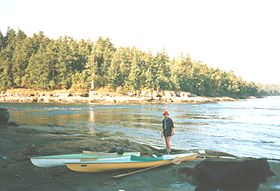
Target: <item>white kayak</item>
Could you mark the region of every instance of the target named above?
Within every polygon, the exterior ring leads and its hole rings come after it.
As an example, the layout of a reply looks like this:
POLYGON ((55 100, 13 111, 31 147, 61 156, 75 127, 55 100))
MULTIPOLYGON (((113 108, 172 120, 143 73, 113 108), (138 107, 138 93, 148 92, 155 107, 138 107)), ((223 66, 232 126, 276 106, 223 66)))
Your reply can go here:
POLYGON ((52 167, 65 166, 65 163, 77 163, 81 162, 86 161, 98 160, 106 158, 116 158, 129 156, 133 155, 138 156, 140 156, 140 152, 125 152, 122 154, 114 153, 94 152, 90 152, 90 154, 74 154, 58 155, 42 156, 32 157, 30 158, 33 165, 34 165, 38 167, 52 167))

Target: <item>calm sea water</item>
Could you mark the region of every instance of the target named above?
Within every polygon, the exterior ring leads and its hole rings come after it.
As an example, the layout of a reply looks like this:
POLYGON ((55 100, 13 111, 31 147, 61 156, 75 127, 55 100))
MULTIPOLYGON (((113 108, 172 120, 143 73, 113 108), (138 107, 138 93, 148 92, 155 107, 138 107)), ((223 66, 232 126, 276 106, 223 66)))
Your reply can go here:
POLYGON ((280 159, 280 97, 268 97, 268 98, 245 100, 234 102, 229 102, 202 104, 155 104, 133 105, 122 104, 116 105, 67 104, 66 105, 56 104, 36 104, 38 103, 26 104, 17 103, 9 104, 0 104, 0 107, 9 108, 12 116, 11 120, 27 128, 34 128, 49 131, 64 131, 89 129, 94 132, 105 132, 111 137, 136 141, 160 147, 164 146, 163 140, 160 136, 162 115, 163 110, 168 110, 176 128, 175 135, 172 139, 172 144, 176 147, 188 149, 192 148, 205 149, 210 149, 225 152, 239 156, 275 158, 280 159))

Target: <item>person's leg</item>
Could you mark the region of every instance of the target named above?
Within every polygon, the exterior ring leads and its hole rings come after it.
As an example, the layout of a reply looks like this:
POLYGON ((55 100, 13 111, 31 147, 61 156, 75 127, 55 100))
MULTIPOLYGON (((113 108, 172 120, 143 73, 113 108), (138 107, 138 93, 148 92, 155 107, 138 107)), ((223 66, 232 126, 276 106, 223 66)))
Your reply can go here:
POLYGON ((169 154, 171 151, 171 143, 170 142, 171 136, 167 136, 169 137, 165 137, 166 145, 167 153, 169 154))

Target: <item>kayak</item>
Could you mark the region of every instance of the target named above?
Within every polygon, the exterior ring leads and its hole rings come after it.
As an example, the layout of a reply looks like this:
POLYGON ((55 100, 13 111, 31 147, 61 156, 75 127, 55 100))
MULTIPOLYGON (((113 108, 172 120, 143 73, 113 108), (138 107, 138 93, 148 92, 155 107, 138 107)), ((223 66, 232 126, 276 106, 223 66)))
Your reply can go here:
POLYGON ((65 166, 65 163, 74 163, 78 162, 85 161, 97 160, 107 158, 113 158, 124 157, 133 155, 140 156, 140 152, 125 152, 122 154, 114 153, 94 152, 90 152, 90 154, 74 154, 58 155, 42 156, 32 157, 30 158, 33 165, 37 166, 38 167, 52 167, 65 166))
POLYGON ((106 158, 98 160, 91 161, 73 162, 70 163, 68 162, 65 164, 70 170, 80 172, 101 172, 118 170, 125 169, 134 169, 145 168, 162 165, 171 164, 173 160, 180 160, 180 162, 187 161, 195 160, 199 154, 195 153, 187 153, 185 154, 165 155, 158 157, 143 157, 131 155, 132 156, 127 156, 116 158, 106 158))

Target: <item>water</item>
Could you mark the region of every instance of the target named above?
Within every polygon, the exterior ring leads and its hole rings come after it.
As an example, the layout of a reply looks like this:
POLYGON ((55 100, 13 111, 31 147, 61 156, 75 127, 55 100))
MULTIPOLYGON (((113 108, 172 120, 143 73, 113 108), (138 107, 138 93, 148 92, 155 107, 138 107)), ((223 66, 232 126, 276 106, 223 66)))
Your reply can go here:
POLYGON ((268 97, 268 98, 245 100, 234 102, 227 102, 203 104, 157 104, 129 105, 125 104, 111 105, 73 104, 62 105, 60 104, 39 104, 35 103, 29 104, 16 103, 10 104, 0 104, 1 107, 9 108, 12 116, 12 121, 21 124, 22 127, 39 129, 49 131, 65 131, 89 129, 94 132, 105 132, 111 137, 136 141, 160 147, 164 146, 163 140, 160 136, 162 115, 163 110, 168 110, 175 124, 175 135, 172 139, 173 146, 188 149, 192 148, 205 149, 210 149, 225 152, 239 156, 275 158, 280 159, 280 97, 268 97))

